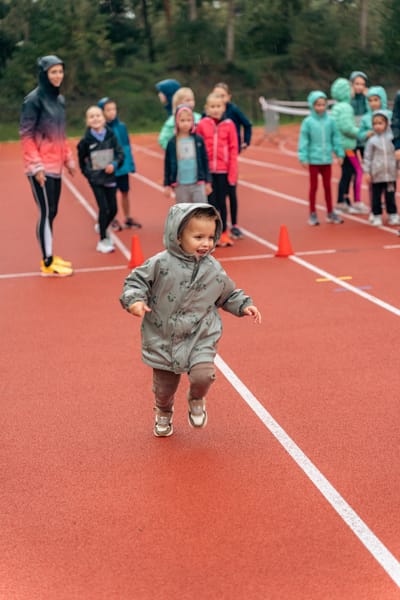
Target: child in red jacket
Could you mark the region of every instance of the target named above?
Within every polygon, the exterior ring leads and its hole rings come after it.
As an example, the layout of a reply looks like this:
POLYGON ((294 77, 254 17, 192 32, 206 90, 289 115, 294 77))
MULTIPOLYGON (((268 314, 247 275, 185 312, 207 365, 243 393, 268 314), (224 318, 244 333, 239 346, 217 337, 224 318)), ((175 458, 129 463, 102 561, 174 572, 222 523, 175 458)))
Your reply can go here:
POLYGON ((208 198, 209 203, 217 209, 221 217, 223 229, 218 245, 224 247, 234 245, 227 232, 227 215, 226 198, 229 185, 236 185, 238 169, 238 139, 236 129, 232 119, 222 119, 225 109, 225 104, 219 95, 212 93, 207 96, 205 108, 206 116, 199 121, 195 132, 204 138, 208 158, 210 171, 212 178, 212 191, 208 198))

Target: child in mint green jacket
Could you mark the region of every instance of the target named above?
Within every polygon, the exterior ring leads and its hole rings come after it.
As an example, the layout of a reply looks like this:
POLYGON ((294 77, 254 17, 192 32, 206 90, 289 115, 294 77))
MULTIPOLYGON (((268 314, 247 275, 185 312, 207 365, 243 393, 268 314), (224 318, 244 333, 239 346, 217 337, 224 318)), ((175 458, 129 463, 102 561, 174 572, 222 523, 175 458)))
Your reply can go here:
POLYGON ((341 163, 344 156, 340 138, 335 122, 327 113, 327 96, 323 91, 315 90, 310 93, 307 99, 311 113, 302 121, 298 145, 298 157, 304 167, 308 166, 310 178, 309 201, 310 214, 308 223, 314 226, 319 224, 316 208, 316 196, 318 184, 318 175, 321 174, 324 189, 327 212, 327 222, 338 224, 344 222, 333 210, 331 192, 331 168, 334 152, 341 163))

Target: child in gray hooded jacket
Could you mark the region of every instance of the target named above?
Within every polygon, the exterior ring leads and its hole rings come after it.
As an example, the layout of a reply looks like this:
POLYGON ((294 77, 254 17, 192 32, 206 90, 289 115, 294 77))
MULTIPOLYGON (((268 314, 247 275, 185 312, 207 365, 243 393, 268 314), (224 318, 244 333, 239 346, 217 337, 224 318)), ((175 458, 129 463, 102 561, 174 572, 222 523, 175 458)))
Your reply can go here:
POLYGON ((154 436, 165 437, 173 433, 173 415, 175 394, 179 384, 181 374, 187 372, 189 377, 188 404, 188 418, 190 426, 200 428, 207 424, 205 397, 215 378, 214 360, 217 350, 217 344, 222 332, 222 323, 217 309, 221 308, 237 316, 252 316, 256 323, 261 323, 261 315, 249 296, 235 286, 218 261, 211 256, 222 230, 221 220, 215 208, 207 204, 178 203, 170 208, 164 229, 164 243, 166 250, 160 252, 132 271, 126 279, 120 300, 123 307, 134 316, 143 317, 142 328, 142 360, 153 369, 153 390, 155 397, 155 413, 154 436))
POLYGON ((365 148, 363 166, 366 182, 372 186, 372 208, 371 223, 374 227, 382 225, 382 194, 384 194, 389 225, 398 225, 400 222, 400 218, 397 212, 395 197, 397 172, 397 168, 393 138, 390 128, 389 115, 387 111, 379 109, 372 113, 372 125, 374 132, 374 136, 370 137, 365 148))

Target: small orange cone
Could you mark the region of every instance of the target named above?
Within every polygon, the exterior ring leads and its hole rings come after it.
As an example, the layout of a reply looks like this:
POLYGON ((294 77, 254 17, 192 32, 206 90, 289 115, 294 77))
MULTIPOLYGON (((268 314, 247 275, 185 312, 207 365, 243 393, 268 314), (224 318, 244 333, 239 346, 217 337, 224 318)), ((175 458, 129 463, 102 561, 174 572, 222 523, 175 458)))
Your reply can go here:
POLYGON ((131 245, 131 256, 128 265, 129 269, 133 269, 139 266, 144 262, 144 258, 139 239, 138 235, 133 235, 131 245))
POLYGON ((277 257, 287 257, 294 254, 291 245, 288 234, 287 228, 285 225, 281 225, 280 230, 278 246, 278 249, 275 255, 277 257))

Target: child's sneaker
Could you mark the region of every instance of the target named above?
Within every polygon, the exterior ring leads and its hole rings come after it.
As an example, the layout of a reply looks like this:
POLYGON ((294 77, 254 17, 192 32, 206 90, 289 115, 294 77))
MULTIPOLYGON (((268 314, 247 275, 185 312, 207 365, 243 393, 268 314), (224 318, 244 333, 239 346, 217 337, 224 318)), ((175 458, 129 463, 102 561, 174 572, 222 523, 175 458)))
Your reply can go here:
POLYGON ((200 399, 190 399, 188 396, 188 421, 190 426, 197 428, 202 428, 206 426, 208 418, 204 398, 200 399))
POLYGON ((110 240, 106 238, 102 240, 100 240, 97 244, 96 249, 97 251, 105 254, 113 252, 115 249, 113 245, 108 241, 110 240))
POLYGON ((123 229, 121 225, 117 219, 114 219, 111 223, 111 225, 110 226, 113 231, 122 231, 122 229, 123 229))
POLYGON ((369 214, 370 210, 366 205, 361 202, 355 202, 349 209, 349 213, 352 214, 369 214))
POLYGON ((329 213, 328 213, 326 218, 326 222, 328 223, 339 224, 343 224, 343 219, 341 219, 341 217, 334 212, 333 211, 329 213))
POLYGON ((125 228, 133 228, 131 227, 141 228, 142 226, 141 224, 136 221, 132 218, 131 217, 127 217, 125 220, 124 225, 125 228))
POLYGON ((42 276, 47 277, 63 277, 72 276, 73 272, 72 268, 58 264, 53 261, 49 266, 45 266, 44 262, 42 259, 40 268, 42 276))
POLYGON ((388 215, 388 225, 399 225, 400 223, 400 217, 397 213, 393 213, 388 215))
POLYGON ((374 215, 370 222, 372 226, 382 226, 382 219, 381 215, 374 215))
POLYGON ((173 434, 173 412, 163 412, 159 409, 155 407, 155 412, 156 412, 153 432, 156 437, 167 437, 173 434))
POLYGON ((349 213, 351 208, 348 202, 347 201, 343 201, 337 203, 335 208, 336 212, 349 213))
POLYGON ((308 224, 311 226, 317 226, 320 224, 316 212, 311 212, 308 220, 308 224))
POLYGON ((236 225, 234 225, 231 227, 230 234, 232 239, 241 239, 244 237, 242 232, 240 228, 236 225))
POLYGON ((55 263, 61 266, 72 268, 72 263, 63 259, 59 256, 55 256, 57 255, 53 256, 53 263, 55 263))
POLYGON ((234 245, 227 232, 225 230, 221 235, 219 240, 218 240, 217 245, 218 247, 222 247, 233 246, 234 245))

